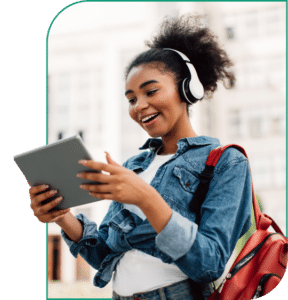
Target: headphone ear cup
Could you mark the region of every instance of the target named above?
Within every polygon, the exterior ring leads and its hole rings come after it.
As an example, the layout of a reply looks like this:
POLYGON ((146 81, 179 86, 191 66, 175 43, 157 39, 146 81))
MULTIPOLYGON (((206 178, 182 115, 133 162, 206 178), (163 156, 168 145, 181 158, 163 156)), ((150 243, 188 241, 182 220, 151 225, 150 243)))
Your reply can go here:
POLYGON ((184 99, 186 99, 186 102, 190 104, 196 103, 199 100, 195 98, 192 94, 190 90, 190 79, 186 78, 183 80, 182 87, 183 92, 184 96, 184 99))
POLYGON ((185 90, 184 87, 185 78, 183 81, 179 82, 178 89, 180 96, 183 101, 187 103, 190 103, 186 96, 186 94, 184 90, 185 90))

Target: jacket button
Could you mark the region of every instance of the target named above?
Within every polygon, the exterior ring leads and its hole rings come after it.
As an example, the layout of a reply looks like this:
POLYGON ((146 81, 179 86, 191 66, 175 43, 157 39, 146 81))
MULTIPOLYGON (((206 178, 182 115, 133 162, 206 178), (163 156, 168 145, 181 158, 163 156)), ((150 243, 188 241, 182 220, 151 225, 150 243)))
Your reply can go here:
POLYGON ((185 186, 186 184, 186 187, 188 187, 190 186, 190 182, 186 182, 185 186))

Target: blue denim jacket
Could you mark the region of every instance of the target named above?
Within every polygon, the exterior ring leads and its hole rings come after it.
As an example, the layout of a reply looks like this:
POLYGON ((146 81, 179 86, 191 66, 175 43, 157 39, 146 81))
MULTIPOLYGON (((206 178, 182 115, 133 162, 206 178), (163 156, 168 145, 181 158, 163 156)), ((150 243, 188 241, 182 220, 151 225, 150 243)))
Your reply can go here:
MULTIPOLYGON (((225 150, 214 170, 213 175, 206 198, 201 208, 201 220, 199 226, 195 223, 196 214, 188 210, 188 206, 199 183, 199 175, 204 168, 207 157, 210 151, 220 145, 219 140, 211 137, 201 136, 197 137, 180 139, 177 143, 178 147, 176 154, 159 168, 151 183, 173 210, 171 218, 163 230, 158 235, 147 219, 143 220, 135 214, 124 208, 122 204, 112 201, 107 213, 98 229, 96 224, 81 214, 76 216, 82 223, 84 227, 83 238, 77 243, 70 240, 62 229, 61 233, 75 258, 79 254, 94 268, 98 270, 93 280, 94 286, 103 287, 110 281, 116 265, 125 252, 134 248, 159 258, 165 263, 175 263, 189 278, 198 283, 203 284, 214 281, 220 277, 231 254, 238 240, 250 227, 252 196, 250 169, 246 157, 236 149, 232 148, 225 150)), ((161 139, 150 139, 139 149, 151 149, 127 160, 122 166, 139 173, 146 169, 154 158, 156 150, 162 145, 161 139)))

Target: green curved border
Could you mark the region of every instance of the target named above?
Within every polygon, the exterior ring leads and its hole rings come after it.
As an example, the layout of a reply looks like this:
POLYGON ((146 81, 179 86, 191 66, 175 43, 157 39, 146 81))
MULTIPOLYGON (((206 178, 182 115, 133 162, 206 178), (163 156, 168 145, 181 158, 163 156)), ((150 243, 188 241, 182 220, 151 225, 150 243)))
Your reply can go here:
MULTIPOLYGON (((49 32, 54 21, 61 12, 68 7, 77 3, 84 2, 98 2, 96 1, 83 1, 79 0, 81 1, 76 1, 70 4, 65 6, 61 11, 60 10, 58 15, 53 18, 52 22, 50 23, 48 32, 49 32)), ((265 296, 265 299, 276 299, 276 294, 274 298, 274 296, 282 286, 283 285, 281 282, 281 286, 280 286, 271 294, 265 296), (277 289, 277 292, 276 291, 277 289)), ((48 136, 47 132, 48 128, 47 107, 47 94, 45 98, 46 100, 46 136, 45 134, 46 139, 45 140, 47 144, 48 136)), ((46 261, 47 259, 47 226, 46 229, 46 248, 45 246, 46 254, 46 261)), ((47 33, 46 52, 46 66, 47 64, 47 51, 48 37, 48 33, 47 33)), ((46 68, 46 87, 48 87, 47 82, 48 75, 47 70, 47 65, 46 68)), ((46 283, 46 299, 47 297, 47 285, 46 283)), ((47 272, 48 272, 46 267, 46 279, 47 281, 47 272)), ((279 296, 277 296, 277 299, 279 299, 279 296)), ((47 93, 47 88, 46 90, 46 95, 47 93)), ((47 266, 47 260, 46 262, 46 266, 47 266)), ((107 297, 106 299, 108 299, 107 297)), ((170 2, 169 0, 167 2, 169 1, 170 2)))
MULTIPOLYGON (((1 119, 0 117, 2 138, 1 145, 1 176, 1 261, 2 279, 1 286, 2 298, 13 299, 25 299, 38 300, 44 298, 46 285, 45 248, 45 226, 41 225, 33 216, 28 207, 29 201, 27 194, 28 187, 21 174, 14 164, 12 157, 16 154, 42 145, 47 142, 45 136, 46 132, 45 127, 47 116, 45 112, 44 89, 47 94, 47 80, 43 81, 47 66, 45 60, 46 51, 44 46, 53 18, 73 1, 66 0, 49 1, 29 0, 17 0, 15 1, 2 1, 0 5, 1 39, 1 119)), ((288 292, 288 280, 287 274, 278 288, 263 299, 271 300, 286 299, 288 292)))
MULTIPOLYGON (((47 31, 46 42, 46 146, 48 143, 48 110, 49 112, 48 105, 48 40, 51 28, 54 22, 59 15, 65 10, 69 7, 76 4, 86 2, 98 2, 98 0, 82 0, 69 4, 71 5, 68 5, 58 12, 51 22, 49 27, 47 31)), ((46 300, 49 299, 53 300, 70 299, 68 298, 48 298, 48 224, 46 224, 46 300)), ((73 298, 73 300, 79 300, 88 299, 101 300, 105 299, 112 300, 111 298, 73 298)))

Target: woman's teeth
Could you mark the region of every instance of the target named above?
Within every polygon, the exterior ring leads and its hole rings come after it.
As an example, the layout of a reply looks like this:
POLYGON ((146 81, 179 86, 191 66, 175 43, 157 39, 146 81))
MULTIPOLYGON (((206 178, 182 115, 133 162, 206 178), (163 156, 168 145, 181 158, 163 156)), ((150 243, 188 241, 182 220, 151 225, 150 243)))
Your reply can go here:
POLYGON ((147 117, 146 116, 143 120, 142 118, 142 123, 146 123, 150 121, 154 118, 160 114, 158 113, 155 114, 147 117))

